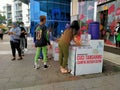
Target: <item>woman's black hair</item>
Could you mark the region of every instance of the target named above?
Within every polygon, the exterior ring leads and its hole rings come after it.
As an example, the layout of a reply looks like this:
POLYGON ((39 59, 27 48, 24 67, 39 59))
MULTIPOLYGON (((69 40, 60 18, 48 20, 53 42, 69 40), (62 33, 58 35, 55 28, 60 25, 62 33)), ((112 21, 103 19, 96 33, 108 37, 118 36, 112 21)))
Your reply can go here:
POLYGON ((70 27, 73 31, 74 34, 78 34, 77 33, 80 27, 78 21, 76 20, 74 20, 70 26, 70 27))
POLYGON ((75 29, 73 30, 78 31, 80 27, 79 24, 77 20, 74 20, 70 26, 70 28, 75 29))

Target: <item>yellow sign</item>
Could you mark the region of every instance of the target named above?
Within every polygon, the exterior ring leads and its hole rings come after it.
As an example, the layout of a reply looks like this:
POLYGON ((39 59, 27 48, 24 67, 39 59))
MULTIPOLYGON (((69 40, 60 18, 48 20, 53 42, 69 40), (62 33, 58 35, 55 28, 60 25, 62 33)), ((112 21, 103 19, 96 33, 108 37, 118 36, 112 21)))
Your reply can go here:
POLYGON ((108 6, 104 5, 106 6, 103 6, 103 10, 108 10, 108 6))

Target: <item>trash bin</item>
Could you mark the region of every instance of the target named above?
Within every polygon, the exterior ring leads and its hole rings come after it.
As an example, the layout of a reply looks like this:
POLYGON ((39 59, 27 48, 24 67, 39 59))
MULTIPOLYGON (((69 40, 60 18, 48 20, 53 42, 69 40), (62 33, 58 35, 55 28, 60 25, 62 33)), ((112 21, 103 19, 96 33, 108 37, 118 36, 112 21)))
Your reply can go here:
POLYGON ((97 39, 99 39, 100 33, 100 32, 99 28, 100 30, 99 26, 99 22, 93 22, 89 24, 89 28, 88 33, 91 34, 91 38, 92 40, 97 39))

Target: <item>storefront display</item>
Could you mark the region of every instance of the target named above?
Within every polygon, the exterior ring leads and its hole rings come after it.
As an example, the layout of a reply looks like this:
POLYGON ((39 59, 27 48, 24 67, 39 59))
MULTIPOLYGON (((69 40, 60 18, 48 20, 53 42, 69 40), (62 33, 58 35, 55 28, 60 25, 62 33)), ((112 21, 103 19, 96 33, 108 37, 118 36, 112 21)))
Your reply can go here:
POLYGON ((104 45, 104 41, 102 40, 92 40, 91 39, 90 44, 89 46, 70 46, 69 53, 68 67, 71 71, 71 74, 74 75, 83 75, 87 74, 100 73, 102 72, 103 62, 103 57, 104 45))
POLYGON ((119 16, 120 14, 120 7, 118 8, 117 8, 116 12, 116 16, 119 16))
POLYGON ((117 22, 120 21, 120 12, 119 14, 120 8, 119 10, 120 6, 120 0, 99 0, 98 3, 98 20, 103 27, 103 29, 101 31, 101 39, 104 39, 106 44, 115 46, 115 37, 114 33, 116 25, 117 22), (107 7, 105 10, 104 7, 107 7))
MULTIPOLYGON (((100 30, 97 32, 100 32, 99 38, 103 39, 106 42, 104 43, 110 45, 115 46, 115 38, 114 31, 116 26, 116 22, 120 22, 120 0, 80 0, 76 1, 78 3, 76 4, 75 2, 77 9, 78 13, 77 11, 76 15, 71 14, 71 20, 79 20, 80 24, 81 30, 87 30, 90 28, 88 27, 90 23, 94 21, 94 20, 95 14, 94 16, 95 10, 95 2, 97 2, 97 22, 99 22, 100 26, 100 30), (75 17, 76 16, 78 17, 75 17)), ((74 12, 72 8, 71 11, 72 12, 74 12)), ((71 7, 73 6, 71 3, 71 7)), ((72 2, 74 2, 73 0, 72 2)))

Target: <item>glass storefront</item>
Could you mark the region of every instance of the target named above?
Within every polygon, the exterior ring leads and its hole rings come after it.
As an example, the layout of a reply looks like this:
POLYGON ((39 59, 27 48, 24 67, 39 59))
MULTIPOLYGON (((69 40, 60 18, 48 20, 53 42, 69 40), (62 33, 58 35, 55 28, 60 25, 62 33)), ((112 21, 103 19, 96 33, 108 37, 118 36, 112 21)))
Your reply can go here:
POLYGON ((114 33, 116 25, 116 22, 120 21, 120 1, 118 0, 109 0, 109 1, 103 4, 99 5, 98 6, 98 20, 101 24, 103 27, 103 29, 101 31, 101 38, 105 40, 105 43, 111 45, 115 45, 115 38, 114 33))
POLYGON ((88 21, 93 21, 94 17, 94 2, 97 0, 84 0, 82 1, 80 0, 78 4, 79 5, 78 9, 79 7, 78 11, 79 9, 78 13, 79 15, 79 19, 85 23, 89 22, 88 23, 90 22, 88 21))
MULTIPOLYGON (((71 20, 78 19, 80 21, 81 29, 81 30, 86 31, 84 30, 88 30, 89 26, 88 28, 88 24, 94 21, 95 17, 94 18, 95 14, 95 2, 98 2, 97 7, 97 12, 96 16, 97 20, 100 24, 100 38, 103 39, 104 39, 105 43, 111 45, 115 45, 116 42, 115 41, 114 31, 116 26, 116 22, 118 22, 119 21, 120 23, 120 0, 77 0, 77 2, 76 0, 77 4, 73 1, 72 0, 73 4, 74 5, 70 5, 72 6, 77 5, 77 11, 74 13, 76 13, 74 16, 73 12, 74 12, 73 10, 75 9, 72 9, 71 18, 71 20)), ((73 8, 75 7, 71 7, 73 8)))
POLYGON ((30 0, 30 13, 31 17, 30 15, 31 21, 31 33, 33 37, 34 35, 34 30, 37 24, 39 24, 39 17, 40 15, 44 15, 47 16, 47 24, 46 24, 49 29, 50 27, 53 31, 52 32, 54 37, 59 37, 61 34, 61 30, 62 32, 65 28, 66 24, 70 22, 70 0, 30 0))
MULTIPOLYGON (((78 21, 79 19, 80 27, 80 34, 85 33, 83 32, 88 32, 88 27, 90 23, 94 21, 94 4, 96 0, 77 0, 77 4, 75 3, 77 6, 76 18, 75 15, 74 14, 73 15, 72 13, 71 20, 77 19, 78 21)), ((74 13, 74 9, 72 9, 72 12, 74 13)), ((73 4, 72 7, 74 4, 74 0, 72 4, 73 4)), ((73 6, 72 8, 74 8, 73 6)))

